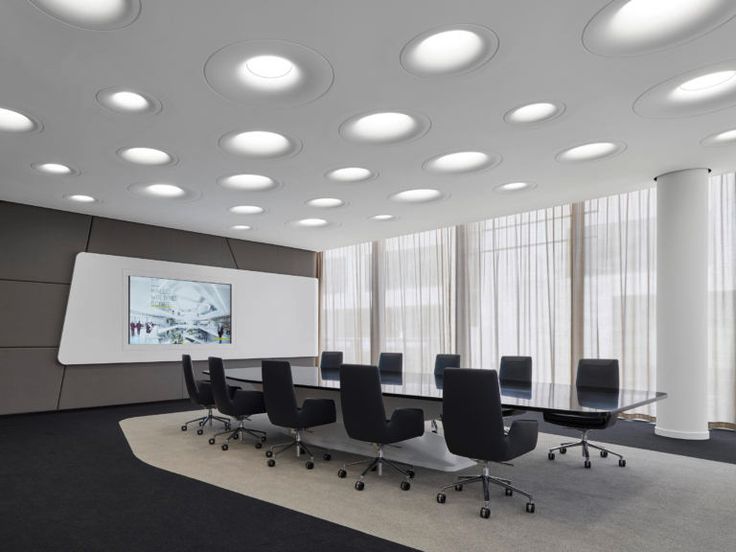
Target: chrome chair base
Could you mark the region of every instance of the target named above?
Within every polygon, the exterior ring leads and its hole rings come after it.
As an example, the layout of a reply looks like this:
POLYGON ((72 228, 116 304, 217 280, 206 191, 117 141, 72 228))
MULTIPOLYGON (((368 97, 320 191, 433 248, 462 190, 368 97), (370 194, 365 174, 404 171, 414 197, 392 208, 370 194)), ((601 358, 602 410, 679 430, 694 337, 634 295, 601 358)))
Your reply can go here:
MULTIPOLYGON (((305 464, 307 469, 313 469, 315 457, 310 448, 302 442, 302 434, 303 430, 296 430, 294 433, 294 439, 286 443, 273 444, 266 453, 268 467, 273 467, 277 464, 275 457, 296 446, 296 456, 300 457, 302 453, 308 455, 309 459, 305 464)), ((322 456, 323 460, 327 461, 331 460, 331 454, 325 452, 322 456)), ((314 445, 312 445, 313 448, 328 451, 325 448, 314 445)))
POLYGON ((210 427, 215 420, 224 424, 226 431, 230 429, 231 420, 229 418, 213 415, 213 408, 208 408, 206 415, 196 418, 186 422, 181 427, 181 431, 186 431, 189 425, 196 422, 198 425, 197 434, 202 435, 204 428, 209 422, 210 427))
POLYGON ((606 458, 609 454, 617 457, 619 467, 626 467, 626 461, 622 455, 598 445, 592 444, 588 439, 588 431, 583 431, 581 439, 579 441, 563 443, 560 446, 549 449, 548 456, 549 460, 555 460, 555 451, 559 451, 561 454, 565 454, 569 448, 581 447, 584 460, 584 467, 589 470, 592 466, 590 459, 590 448, 598 450, 602 458, 606 458))
POLYGON ((218 436, 229 434, 225 441, 221 446, 222 450, 228 450, 230 441, 232 440, 236 440, 242 437, 244 441, 246 435, 253 436, 256 440, 255 447, 259 449, 262 448, 262 444, 266 439, 266 432, 259 430, 248 428, 245 425, 245 421, 249 421, 248 417, 239 420, 239 425, 231 432, 229 427, 226 431, 215 434, 209 441, 209 444, 214 445, 218 436))
POLYGON ((383 473, 383 466, 389 466, 405 477, 401 480, 400 489, 407 491, 412 487, 410 481, 416 476, 412 465, 388 460, 384 455, 384 445, 378 445, 378 455, 372 459, 368 459, 344 464, 338 471, 338 477, 343 478, 347 477, 347 468, 353 466, 368 464, 354 484, 356 490, 362 491, 365 487, 364 479, 367 473, 373 470, 377 471, 380 477, 383 473))

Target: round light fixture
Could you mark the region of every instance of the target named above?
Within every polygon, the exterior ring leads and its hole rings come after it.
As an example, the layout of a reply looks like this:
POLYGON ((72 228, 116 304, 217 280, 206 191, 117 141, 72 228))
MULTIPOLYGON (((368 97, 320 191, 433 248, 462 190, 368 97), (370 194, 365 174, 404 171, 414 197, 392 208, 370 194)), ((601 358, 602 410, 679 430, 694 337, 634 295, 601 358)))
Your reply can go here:
POLYGON ((496 191, 505 192, 522 191, 520 190, 530 189, 534 187, 531 183, 519 181, 520 182, 511 182, 500 185, 494 188, 496 191))
POLYGON ((302 227, 314 228, 327 226, 329 223, 327 220, 319 218, 304 218, 306 219, 301 219, 293 222, 294 225, 302 227))
POLYGON ((237 214, 241 214, 252 215, 260 214, 264 212, 264 210, 262 207, 253 205, 240 205, 229 208, 230 212, 237 214))
POLYGON ((275 132, 260 130, 250 130, 242 132, 235 132, 227 134, 220 139, 220 146, 227 151, 234 154, 254 158, 273 158, 294 155, 301 149, 301 144, 295 140, 275 132))
POLYGON ((0 131, 12 133, 18 133, 31 132, 40 129, 40 124, 25 114, 6 108, 0 106, 0 131))
POLYGON ((37 163, 32 165, 33 168, 39 171, 47 174, 58 175, 71 175, 78 174, 78 171, 69 166, 59 163, 37 163))
POLYGON ((714 134, 707 137, 702 140, 701 144, 705 146, 721 146, 733 144, 736 144, 736 129, 731 129, 714 134))
POLYGON ((128 89, 115 87, 101 90, 96 94, 97 101, 104 107, 116 113, 131 114, 152 114, 161 111, 161 103, 150 95, 128 89))
POLYGON ((323 197, 319 198, 312 199, 306 202, 308 206, 319 208, 334 208, 342 206, 346 203, 338 198, 323 197))
POLYGON ((394 194, 390 196, 390 199, 397 202, 408 203, 421 203, 435 201, 443 197, 443 193, 436 189, 409 189, 394 194))
POLYGON ((264 175, 254 174, 235 174, 219 178, 217 183, 226 188, 241 191, 264 191, 276 188, 279 184, 272 178, 264 175))
POLYGON ((34 5, 48 15, 64 23, 80 28, 90 30, 113 30, 125 27, 134 22, 140 13, 141 7, 140 0, 28 0, 34 5))
POLYGON ((427 77, 432 76, 462 73, 477 69, 491 59, 495 54, 498 48, 498 38, 489 28, 470 24, 462 24, 455 26, 432 30, 421 34, 410 41, 401 52, 400 60, 403 67, 408 71, 419 76, 427 77))
POLYGON ((357 182, 366 181, 376 177, 376 173, 366 168, 358 167, 345 167, 332 170, 325 174, 327 178, 338 182, 357 182))
POLYGON ((117 151, 118 155, 124 160, 131 163, 150 166, 161 166, 173 164, 176 160, 170 154, 158 149, 146 147, 128 147, 117 151))
POLYGON ((621 152, 625 149, 625 145, 621 143, 603 141, 588 143, 573 147, 562 151, 557 154, 556 159, 561 162, 578 162, 596 160, 615 155, 621 152))
POLYGON ((515 108, 507 112, 504 116, 504 120, 509 123, 514 124, 526 125, 544 122, 554 119, 562 115, 565 110, 564 104, 545 101, 527 104, 515 108))
POLYGON ((378 214, 370 217, 371 220, 380 221, 386 221, 391 220, 395 218, 394 215, 386 214, 378 214))
POLYGON ((430 124, 429 119, 423 116, 395 111, 377 112, 351 117, 340 126, 340 134, 347 139, 357 142, 373 144, 389 144, 416 139, 422 136, 429 130, 430 124))
POLYGON ((157 183, 148 185, 145 189, 147 193, 158 197, 173 198, 184 196, 187 193, 181 187, 170 184, 157 183))
POLYGON ((237 231, 242 231, 251 230, 252 228, 252 226, 248 225, 234 225, 230 228, 237 231))
POLYGON ((84 194, 70 194, 64 196, 65 199, 76 202, 83 203, 93 203, 99 201, 92 196, 84 194))
POLYGON ((732 70, 727 70, 710 73, 690 79, 680 85, 677 89, 686 92, 698 92, 709 91, 715 88, 719 89, 733 80, 736 75, 736 71, 732 70))
POLYGON ((134 194, 148 199, 165 200, 188 201, 194 200, 199 198, 201 194, 181 187, 174 184, 163 182, 142 182, 132 184, 127 187, 128 191, 134 194))
POLYGON ((483 152, 475 151, 463 151, 441 155, 430 159, 424 163, 424 169, 433 172, 454 174, 478 171, 496 166, 502 161, 499 155, 490 155, 483 152))
POLYGON ((289 60, 283 57, 274 55, 259 55, 247 59, 244 63, 245 69, 257 77, 269 79, 279 79, 286 76, 295 69, 294 64, 289 60))

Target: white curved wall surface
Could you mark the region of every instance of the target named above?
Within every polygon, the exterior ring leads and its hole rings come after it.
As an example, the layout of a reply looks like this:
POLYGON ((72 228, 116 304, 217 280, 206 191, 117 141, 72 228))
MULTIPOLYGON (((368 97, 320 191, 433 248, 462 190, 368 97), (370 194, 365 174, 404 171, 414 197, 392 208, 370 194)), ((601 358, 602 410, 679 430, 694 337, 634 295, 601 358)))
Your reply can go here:
POLYGON ((314 278, 87 253, 79 253, 76 259, 58 355, 59 362, 65 365, 178 361, 183 353, 191 354, 196 361, 215 355, 227 359, 310 357, 317 356, 318 281, 314 278), (128 277, 132 275, 222 283, 232 285, 232 344, 164 345, 128 345, 128 277))

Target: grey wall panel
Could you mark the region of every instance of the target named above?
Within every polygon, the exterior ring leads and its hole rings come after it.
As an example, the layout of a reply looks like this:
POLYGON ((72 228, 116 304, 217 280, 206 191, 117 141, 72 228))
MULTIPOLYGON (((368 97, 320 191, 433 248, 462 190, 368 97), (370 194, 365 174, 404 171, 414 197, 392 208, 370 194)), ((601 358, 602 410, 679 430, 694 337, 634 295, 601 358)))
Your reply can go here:
POLYGON ((0 280, 0 347, 58 347, 63 323, 69 289, 68 284, 51 284, 0 280))
POLYGON ((185 231, 102 218, 94 218, 87 252, 168 261, 232 268, 236 268, 233 258, 225 238, 185 231))
POLYGON ((0 279, 70 283, 75 254, 85 250, 91 217, 73 213, 4 202, 0 202, 0 279))
POLYGON ((80 408, 97 406, 180 399, 182 395, 183 376, 180 363, 143 363, 139 364, 95 365, 67 366, 59 404, 60 409, 80 408))
POLYGON ((24 412, 47 411, 56 409, 64 369, 56 360, 57 348, 35 348, 31 349, 17 348, 0 349, 0 415, 24 412))
POLYGON ((311 251, 262 243, 239 240, 228 239, 237 264, 237 268, 241 269, 312 277, 316 277, 316 264, 317 254, 311 251))

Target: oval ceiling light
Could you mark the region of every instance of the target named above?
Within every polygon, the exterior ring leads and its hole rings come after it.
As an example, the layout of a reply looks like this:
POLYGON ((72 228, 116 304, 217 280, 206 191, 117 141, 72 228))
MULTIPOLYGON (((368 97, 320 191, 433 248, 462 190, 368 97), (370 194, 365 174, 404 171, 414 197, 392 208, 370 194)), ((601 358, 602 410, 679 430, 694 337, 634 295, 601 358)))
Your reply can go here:
POLYGON ((308 206, 319 208, 334 208, 339 207, 345 205, 345 203, 342 199, 327 197, 318 198, 312 199, 306 202, 308 206))
POLYGON ((376 177, 378 174, 366 168, 360 167, 345 167, 332 170, 325 175, 328 179, 339 182, 360 182, 369 180, 376 177))
POLYGON ((425 134, 430 129, 430 121, 422 115, 412 114, 396 111, 388 111, 386 112, 376 112, 355 116, 349 119, 342 124, 339 131, 344 138, 356 142, 374 144, 390 144, 417 139, 425 134))
POLYGON ((252 205, 238 205, 230 208, 229 211, 235 214, 241 214, 252 215, 261 214, 265 211, 263 207, 252 205))
POLYGON ((161 109, 161 103, 149 94, 125 88, 112 87, 104 89, 97 92, 96 97, 97 101, 104 107, 116 113, 133 114, 149 114, 158 113, 161 109))
POLYGON ((584 47, 593 53, 604 56, 633 56, 667 49, 695 39, 715 29, 736 15, 736 4, 731 0, 613 0, 600 10, 588 23, 583 31, 582 40, 584 47))
POLYGON ((736 85, 736 81, 732 82, 736 74, 736 70, 727 70, 710 73, 690 79, 678 86, 678 90, 687 93, 704 93, 717 92, 725 87, 736 85))
POLYGON ((31 166, 40 172, 48 174, 66 176, 79 174, 79 171, 67 165, 59 163, 36 163, 31 166))
POLYGON ((535 186, 528 182, 519 181, 517 182, 511 182, 500 185, 493 188, 497 191, 504 192, 509 192, 525 190, 531 189, 535 186))
POLYGON ((256 174, 247 174, 236 174, 223 177, 217 180, 222 187, 240 191, 266 191, 276 188, 279 184, 272 178, 264 175, 256 174))
POLYGON ((701 144, 708 147, 729 145, 736 144, 736 129, 731 129, 714 134, 707 137, 702 140, 701 144))
POLYGON ((515 108, 507 112, 504 116, 505 121, 512 124, 526 125, 539 123, 549 121, 562 115, 565 110, 565 105, 561 103, 545 101, 527 104, 515 108))
POLYGON ((391 195, 389 199, 393 201, 405 203, 421 203, 435 201, 443 198, 443 193, 436 189, 409 189, 391 195))
POLYGON ((26 133, 36 131, 42 128, 40 124, 30 117, 20 112, 3 107, 0 107, 0 131, 11 133, 26 133))
POLYGON ((557 154, 556 159, 561 162, 574 162, 591 161, 613 156, 622 152, 625 148, 625 144, 614 142, 603 141, 588 143, 573 147, 562 151, 557 154))
POLYGON ((242 132, 234 132, 224 135, 219 142, 221 147, 228 152, 237 155, 254 158, 273 158, 291 156, 297 154, 301 148, 301 144, 297 141, 275 132, 260 130, 251 130, 242 132))
POLYGON ((490 155, 483 152, 473 151, 463 151, 441 155, 430 159, 423 164, 424 169, 432 172, 454 174, 479 171, 497 166, 501 161, 500 155, 490 155))
POLYGON ((301 227, 313 228, 324 227, 330 224, 327 220, 319 218, 306 218, 304 219, 296 220, 291 224, 301 227))
POLYGON ((199 198, 201 194, 181 187, 174 184, 163 182, 146 182, 142 183, 137 183, 130 185, 127 189, 132 193, 149 199, 166 200, 189 201, 194 200, 199 198))
POLYGON ((378 214, 370 217, 369 216, 370 220, 381 221, 387 221, 395 219, 395 215, 385 214, 378 214))
POLYGON ((248 225, 234 225, 230 227, 232 228, 231 229, 238 231, 242 231, 251 230, 252 228, 252 226, 248 225))
POLYGON ((185 190, 178 186, 170 184, 163 184, 159 183, 157 184, 151 184, 145 187, 147 193, 154 196, 166 198, 172 198, 181 197, 186 194, 185 190))
POLYGON ((65 199, 76 202, 81 203, 91 203, 98 202, 98 200, 92 196, 85 194, 69 194, 64 196, 65 199))
POLYGON ((478 25, 466 24, 461 24, 432 30, 421 34, 411 40, 403 49, 400 56, 400 61, 403 67, 409 72, 422 77, 457 74, 472 71, 478 69, 492 58, 498 50, 498 38, 492 30, 478 25))
POLYGON ((215 92, 233 101, 250 104, 259 103, 282 107, 304 104, 322 96, 332 85, 334 78, 334 72, 330 63, 319 53, 302 45, 282 40, 252 40, 227 45, 211 55, 205 64, 204 71, 206 81, 215 92))
POLYGON ((115 30, 128 26, 136 20, 141 10, 141 0, 28 0, 44 13, 62 22, 75 27, 90 30, 115 30))
POLYGON ((158 149, 146 147, 128 147, 117 151, 118 155, 124 160, 131 163, 150 166, 161 166, 173 164, 175 161, 174 157, 166 152, 158 149))

